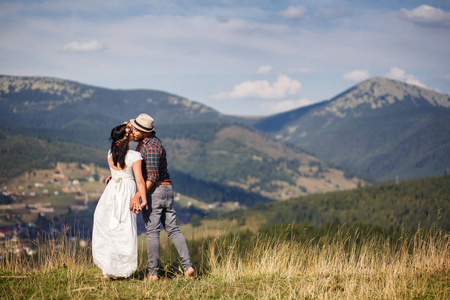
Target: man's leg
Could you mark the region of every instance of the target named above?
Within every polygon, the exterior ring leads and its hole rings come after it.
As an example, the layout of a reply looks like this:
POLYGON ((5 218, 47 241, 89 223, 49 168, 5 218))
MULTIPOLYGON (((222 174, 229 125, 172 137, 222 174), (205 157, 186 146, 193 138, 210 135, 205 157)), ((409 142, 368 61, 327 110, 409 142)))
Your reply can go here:
POLYGON ((161 216, 163 209, 160 204, 161 201, 157 195, 151 192, 147 193, 148 205, 142 211, 145 224, 147 239, 148 265, 148 275, 155 278, 158 274, 159 265, 160 243, 160 234, 161 216))
POLYGON ((193 276, 194 270, 190 258, 190 256, 185 237, 178 227, 176 220, 176 213, 174 207, 174 203, 173 198, 174 194, 171 186, 164 186, 165 192, 165 202, 162 219, 164 227, 168 235, 172 240, 176 248, 181 259, 182 264, 187 276, 189 277, 193 276))

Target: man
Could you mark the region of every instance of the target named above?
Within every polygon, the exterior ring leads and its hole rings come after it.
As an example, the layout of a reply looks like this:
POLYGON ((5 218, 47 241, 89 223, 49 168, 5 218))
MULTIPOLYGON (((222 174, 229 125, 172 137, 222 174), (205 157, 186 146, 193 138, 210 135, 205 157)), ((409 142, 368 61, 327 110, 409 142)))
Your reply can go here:
MULTIPOLYGON (((146 114, 141 114, 135 119, 130 120, 133 127, 133 133, 135 140, 139 142, 136 150, 140 152, 144 160, 143 168, 144 178, 146 178, 147 198, 148 203, 142 211, 145 224, 147 237, 148 267, 149 277, 154 280, 158 279, 157 273, 159 268, 160 236, 160 229, 162 224, 168 235, 174 243, 181 259, 181 262, 185 271, 185 276, 189 278, 194 278, 194 270, 190 260, 190 256, 186 241, 176 222, 176 213, 174 207, 174 194, 170 177, 167 168, 166 152, 160 140, 156 137, 153 124, 154 122, 153 118, 146 114)), ((139 191, 130 202, 130 209, 137 213, 140 209, 139 201, 140 196, 139 191)))

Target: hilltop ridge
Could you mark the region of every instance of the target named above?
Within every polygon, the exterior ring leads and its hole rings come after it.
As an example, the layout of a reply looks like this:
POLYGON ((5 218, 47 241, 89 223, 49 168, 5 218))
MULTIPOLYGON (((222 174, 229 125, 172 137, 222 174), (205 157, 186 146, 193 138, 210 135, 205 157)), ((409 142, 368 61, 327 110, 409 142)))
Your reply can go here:
POLYGON ((24 77, 0 75, 0 117, 9 124, 20 123, 22 127, 28 127, 49 128, 54 127, 67 128, 75 126, 85 126, 89 123, 101 128, 110 128, 113 124, 122 122, 136 116, 144 111, 151 112, 157 124, 166 124, 177 123, 231 121, 233 117, 226 116, 207 106, 167 92, 147 89, 119 90, 108 89, 55 78, 43 77, 24 77))
POLYGON ((398 103, 405 105, 412 105, 416 107, 422 107, 426 106, 450 108, 450 96, 428 89, 398 81, 389 79, 382 77, 376 77, 365 81, 357 85, 328 101, 327 105, 315 111, 314 115, 323 115, 330 113, 340 117, 345 117, 348 112, 353 112, 358 111, 362 108, 369 108, 374 110, 398 103))

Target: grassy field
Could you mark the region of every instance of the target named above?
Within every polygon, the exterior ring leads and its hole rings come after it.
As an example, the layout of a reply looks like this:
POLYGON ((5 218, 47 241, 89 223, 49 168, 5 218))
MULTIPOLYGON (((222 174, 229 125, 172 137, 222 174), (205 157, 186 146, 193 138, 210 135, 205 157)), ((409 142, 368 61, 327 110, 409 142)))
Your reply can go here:
POLYGON ((374 233, 368 235, 357 230, 349 230, 344 226, 335 232, 313 237, 292 237, 289 227, 278 234, 270 235, 260 233, 232 234, 191 240, 187 234, 189 246, 198 277, 194 280, 184 279, 172 246, 163 241, 162 246, 160 281, 145 280, 146 249, 139 250, 139 270, 129 279, 115 280, 102 278, 101 271, 93 263, 89 246, 82 248, 76 241, 68 239, 65 235, 48 237, 37 241, 39 252, 33 256, 11 254, 0 261, 0 298, 13 299, 349 299, 448 299, 450 295, 449 269, 450 265, 449 233, 437 229, 419 230, 415 232, 401 231, 396 238, 374 233))

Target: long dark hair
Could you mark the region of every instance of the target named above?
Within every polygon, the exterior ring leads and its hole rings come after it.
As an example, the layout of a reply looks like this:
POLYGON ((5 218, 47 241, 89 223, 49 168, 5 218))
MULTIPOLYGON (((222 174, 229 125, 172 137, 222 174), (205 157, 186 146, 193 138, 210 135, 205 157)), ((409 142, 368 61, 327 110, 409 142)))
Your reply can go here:
POLYGON ((129 135, 125 137, 126 133, 126 124, 121 124, 121 125, 114 127, 111 132, 110 140, 112 141, 111 146, 111 150, 114 166, 117 166, 117 163, 119 163, 121 169, 125 169, 125 158, 128 148, 129 135))

